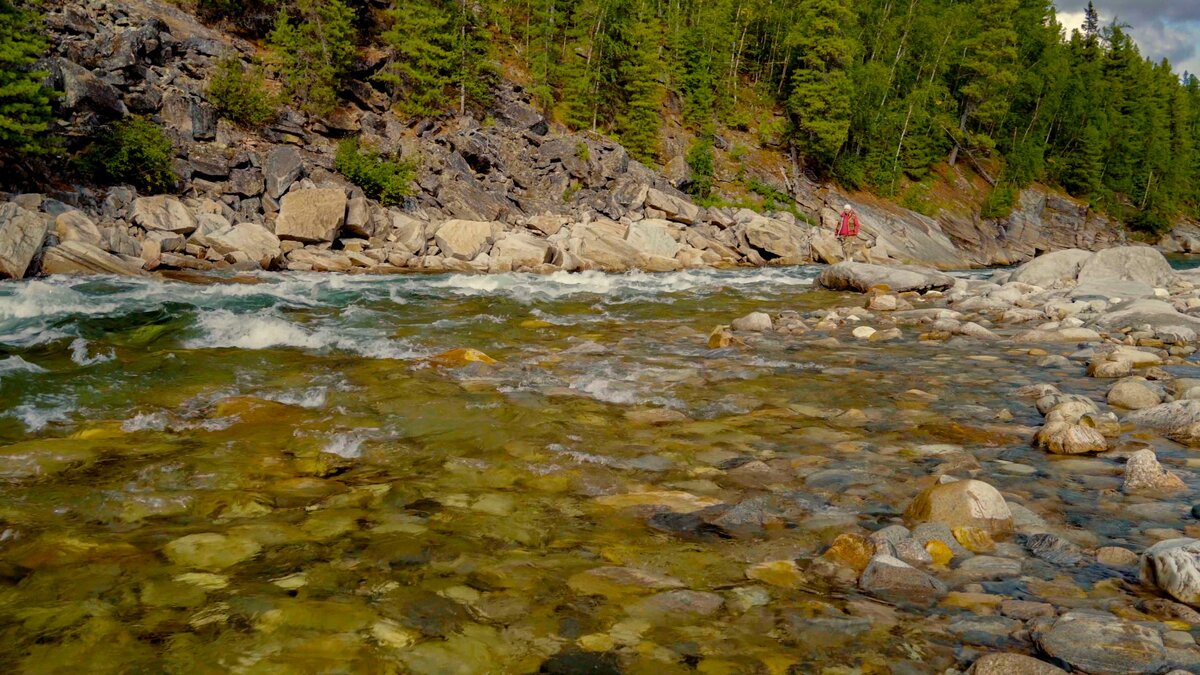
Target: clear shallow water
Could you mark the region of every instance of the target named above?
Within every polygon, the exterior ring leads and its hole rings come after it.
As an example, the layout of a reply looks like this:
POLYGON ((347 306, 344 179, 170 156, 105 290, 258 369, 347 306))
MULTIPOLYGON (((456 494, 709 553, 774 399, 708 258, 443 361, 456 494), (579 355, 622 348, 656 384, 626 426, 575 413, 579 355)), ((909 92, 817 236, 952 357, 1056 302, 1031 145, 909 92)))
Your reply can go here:
MULTIPOLYGON (((872 530, 892 522, 938 467, 953 463, 982 475, 1047 521, 1103 544, 1145 545, 1145 528, 1178 524, 1169 509, 1130 515, 1131 502, 1108 494, 1121 483, 1116 460, 1056 461, 1027 446, 1036 411, 1012 394, 1023 383, 1072 379, 1072 391, 1097 395, 1104 386, 1067 372, 1041 370, 1027 352, 979 343, 926 343, 910 328, 898 342, 820 345, 821 334, 752 338, 747 348, 708 350, 708 331, 750 311, 807 311, 862 302, 859 298, 811 290, 817 268, 618 275, 370 277, 270 275, 244 283, 201 285, 142 280, 56 278, 0 285, 0 608, 0 665, 41 673, 85 660, 98 672, 534 672, 555 653, 637 672, 682 672, 703 663, 707 672, 806 672, 831 663, 876 670, 905 663, 919 673, 954 666, 958 645, 944 629, 962 610, 896 611, 813 577, 780 585, 747 578, 747 568, 763 561, 813 558, 840 532, 872 530), (788 515, 763 530, 725 538, 651 526, 653 509, 765 504, 788 515), (719 609, 681 613, 653 593, 677 586, 720 597, 719 609), (459 346, 477 348, 498 363, 437 367, 428 357, 459 346), (606 566, 631 567, 670 581, 598 583, 587 571, 606 566)), ((1037 585, 1020 592, 1042 598, 1108 598, 1110 585, 1046 568, 1029 571, 1037 585)), ((1158 448, 1164 459, 1183 456, 1179 448, 1158 448)))

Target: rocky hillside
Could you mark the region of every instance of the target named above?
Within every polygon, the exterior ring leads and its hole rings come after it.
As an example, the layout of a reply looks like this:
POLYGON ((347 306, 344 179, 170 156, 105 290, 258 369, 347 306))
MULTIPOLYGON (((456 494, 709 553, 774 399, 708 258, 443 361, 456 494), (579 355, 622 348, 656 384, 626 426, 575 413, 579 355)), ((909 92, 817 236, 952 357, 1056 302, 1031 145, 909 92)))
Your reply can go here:
POLYGON ((262 130, 251 133, 219 118, 206 96, 207 82, 219 60, 233 54, 248 59, 256 47, 210 29, 177 7, 152 0, 116 3, 92 0, 51 6, 45 20, 57 46, 45 65, 58 91, 63 137, 82 139, 107 122, 129 115, 146 115, 166 128, 173 144, 179 184, 171 195, 139 195, 130 187, 98 188, 64 184, 8 198, 0 213, 0 276, 74 272, 138 274, 165 269, 411 270, 436 271, 670 270, 694 266, 836 262, 845 256, 832 233, 840 206, 848 202, 859 208, 872 258, 952 268, 1013 263, 1059 248, 1101 248, 1125 241, 1122 228, 1071 200, 1037 190, 1026 190, 1012 216, 995 222, 942 211, 932 218, 874 199, 842 194, 830 186, 803 184, 794 187, 795 213, 697 207, 671 180, 632 159, 621 145, 596 135, 571 134, 544 119, 519 86, 503 84, 487 117, 412 121, 399 118, 368 79, 382 57, 362 56, 352 86, 353 102, 322 118, 288 108, 262 130), (383 208, 333 169, 337 143, 350 135, 417 163, 416 194, 402 207, 383 208))

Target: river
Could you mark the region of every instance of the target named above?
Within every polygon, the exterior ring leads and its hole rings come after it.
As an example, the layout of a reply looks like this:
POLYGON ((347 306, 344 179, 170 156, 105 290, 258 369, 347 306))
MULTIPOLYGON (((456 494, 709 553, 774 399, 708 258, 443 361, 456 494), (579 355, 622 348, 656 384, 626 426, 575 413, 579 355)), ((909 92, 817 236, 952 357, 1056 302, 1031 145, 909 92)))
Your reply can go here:
MULTIPOLYGON (((0 665, 42 673, 85 661, 93 672, 536 672, 550 662, 550 672, 819 672, 941 672, 974 651, 1031 649, 1010 637, 981 645, 955 632, 969 601, 921 609, 885 605, 816 574, 771 561, 812 560, 841 532, 870 532, 893 523, 936 471, 982 474, 1029 518, 1076 531, 1092 545, 1140 548, 1154 541, 1153 528, 1178 527, 1178 513, 1149 500, 1139 507, 1101 497, 1120 485, 1120 464, 1107 458, 1057 458, 1029 445, 1039 412, 1014 392, 1028 383, 1070 381, 1070 391, 1102 397, 1104 383, 1082 377, 1082 369, 1041 368, 1027 347, 961 340, 921 341, 913 328, 892 342, 855 341, 847 332, 754 336, 744 348, 708 349, 709 331, 751 311, 802 313, 862 303, 861 297, 812 290, 817 267, 617 275, 369 276, 278 274, 212 284, 105 278, 50 278, 0 285, 0 665), (655 513, 686 513, 721 504, 767 509, 771 522, 725 530, 655 513), (448 363, 430 358, 458 347, 478 349, 497 363, 448 363)), ((1018 580, 951 576, 953 589, 1081 605, 1112 596, 1130 575, 1091 564, 1070 573, 1032 559, 1018 580)), ((1186 450, 1154 440, 1163 461, 1182 458, 1186 450)))

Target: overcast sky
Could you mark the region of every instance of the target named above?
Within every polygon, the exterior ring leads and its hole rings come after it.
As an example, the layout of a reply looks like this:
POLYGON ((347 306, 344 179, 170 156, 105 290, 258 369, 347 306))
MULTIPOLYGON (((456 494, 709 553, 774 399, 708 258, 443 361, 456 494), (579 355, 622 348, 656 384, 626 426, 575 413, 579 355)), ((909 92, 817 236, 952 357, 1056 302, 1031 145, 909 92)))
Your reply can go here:
MULTIPOLYGON (((1188 71, 1200 75, 1200 0, 1092 0, 1100 14, 1102 24, 1106 25, 1116 18, 1132 27, 1131 33, 1143 54, 1157 61, 1164 57, 1168 58, 1176 72, 1188 71)), ((1059 19, 1069 35, 1071 30, 1080 27, 1088 0, 1055 0, 1059 19)))

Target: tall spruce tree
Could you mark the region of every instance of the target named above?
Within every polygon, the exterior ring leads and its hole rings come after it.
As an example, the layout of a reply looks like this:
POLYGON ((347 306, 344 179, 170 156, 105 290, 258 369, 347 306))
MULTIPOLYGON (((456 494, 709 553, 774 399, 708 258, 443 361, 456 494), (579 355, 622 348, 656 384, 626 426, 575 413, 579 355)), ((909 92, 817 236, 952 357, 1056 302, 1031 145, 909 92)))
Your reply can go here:
POLYGON ((625 99, 623 109, 617 119, 618 132, 622 142, 636 159, 649 164, 657 161, 659 128, 661 120, 662 87, 658 79, 662 69, 659 51, 662 34, 661 25, 648 2, 637 2, 625 28, 619 74, 625 99))
POLYGON ((343 0, 296 0, 280 11, 273 30, 268 37, 271 60, 277 67, 291 95, 306 108, 319 114, 326 114, 336 108, 343 82, 355 55, 356 44, 355 13, 343 0))
POLYGON ((404 112, 410 115, 437 115, 448 107, 452 71, 455 59, 453 34, 451 30, 451 17, 443 6, 433 3, 411 3, 399 0, 384 14, 391 24, 381 35, 382 42, 392 50, 387 63, 376 77, 380 81, 391 85, 393 99, 404 112))
POLYGON ((801 151, 826 166, 830 165, 847 139, 851 122, 851 104, 853 96, 850 79, 846 70, 853 57, 855 46, 853 40, 844 31, 854 23, 854 14, 843 0, 810 0, 803 4, 797 21, 788 40, 796 56, 790 81, 791 89, 787 99, 787 107, 794 124, 794 141, 801 151))
POLYGON ((16 4, 11 0, 0 0, 0 153, 32 154, 44 152, 51 146, 45 134, 52 118, 51 101, 52 92, 42 84, 46 74, 35 70, 33 66, 48 47, 48 43, 39 29, 37 14, 16 4))

